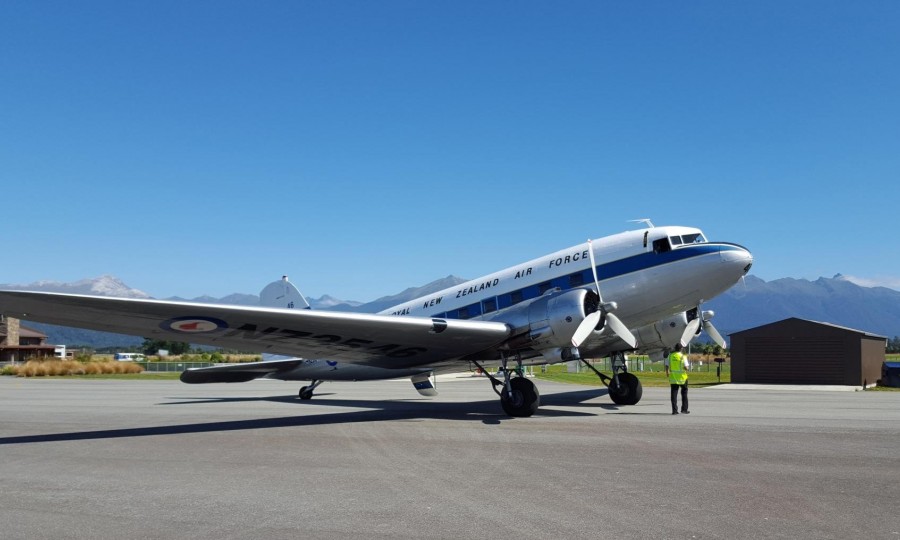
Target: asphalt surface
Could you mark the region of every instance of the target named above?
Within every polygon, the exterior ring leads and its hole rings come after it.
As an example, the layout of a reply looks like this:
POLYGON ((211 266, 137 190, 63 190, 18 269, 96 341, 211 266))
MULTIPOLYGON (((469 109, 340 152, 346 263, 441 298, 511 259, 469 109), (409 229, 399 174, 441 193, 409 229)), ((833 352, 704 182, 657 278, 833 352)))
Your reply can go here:
POLYGON ((691 415, 671 416, 667 388, 645 388, 641 403, 627 408, 613 405, 603 390, 538 381, 543 405, 535 417, 513 419, 505 416, 485 379, 459 378, 439 381, 437 399, 420 398, 408 381, 325 383, 311 402, 295 399, 299 384, 274 381, 213 385, 186 385, 176 381, 47 380, 0 377, 0 532, 3 538, 502 538, 900 538, 900 393, 697 388, 690 390, 691 415))

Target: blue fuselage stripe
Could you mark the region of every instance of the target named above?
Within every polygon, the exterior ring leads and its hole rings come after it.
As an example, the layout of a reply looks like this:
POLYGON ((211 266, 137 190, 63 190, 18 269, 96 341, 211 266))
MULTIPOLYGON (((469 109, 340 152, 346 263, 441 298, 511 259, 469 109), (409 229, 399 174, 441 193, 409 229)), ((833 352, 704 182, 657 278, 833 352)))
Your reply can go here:
MULTIPOLYGON (((602 264, 597 267, 598 277, 601 281, 696 257, 728 251, 741 251, 745 249, 735 244, 720 243, 712 244, 700 244, 683 246, 663 252, 647 252, 602 264)), ((538 296, 542 293, 539 285, 532 285, 496 297, 493 309, 503 309, 538 296)), ((431 316, 440 318, 465 319, 477 317, 483 314, 483 302, 494 300, 494 297, 483 299, 479 302, 457 308, 445 313, 438 313, 431 316)), ((550 279, 550 285, 559 287, 564 290, 593 283, 592 271, 588 268, 575 274, 581 274, 580 284, 574 286, 567 283, 572 273, 550 279)))

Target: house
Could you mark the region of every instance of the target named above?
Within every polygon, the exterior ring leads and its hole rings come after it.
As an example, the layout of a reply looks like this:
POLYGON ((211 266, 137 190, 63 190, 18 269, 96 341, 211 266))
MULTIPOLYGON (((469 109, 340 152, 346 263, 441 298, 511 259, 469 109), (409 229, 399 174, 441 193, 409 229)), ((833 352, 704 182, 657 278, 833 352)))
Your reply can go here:
POLYGON ((0 362, 11 362, 24 361, 36 358, 53 357, 56 347, 46 344, 47 336, 39 331, 21 325, 19 320, 15 318, 0 316, 0 362))

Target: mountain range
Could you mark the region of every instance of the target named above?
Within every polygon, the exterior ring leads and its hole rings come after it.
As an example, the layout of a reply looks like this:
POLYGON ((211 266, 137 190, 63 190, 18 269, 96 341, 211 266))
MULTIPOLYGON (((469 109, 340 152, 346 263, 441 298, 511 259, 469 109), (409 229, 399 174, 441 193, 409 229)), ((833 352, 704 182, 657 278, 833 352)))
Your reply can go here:
MULTIPOLYGON (((716 311, 714 323, 723 335, 792 317, 831 323, 888 337, 900 336, 900 291, 882 287, 863 287, 848 280, 839 274, 831 278, 820 278, 814 281, 790 278, 766 281, 751 275, 725 293, 703 305, 703 309, 716 311)), ((367 303, 343 300, 327 295, 308 299, 313 309, 333 310, 374 313, 403 302, 462 283, 465 279, 450 275, 419 287, 411 287, 397 294, 383 297, 367 303)), ((106 276, 69 283, 41 281, 25 285, 0 285, 0 289, 31 290, 137 298, 151 298, 145 292, 131 288, 115 277, 106 276)), ((97 348, 134 346, 142 343, 142 338, 31 322, 25 322, 29 326, 47 334, 49 343, 86 346, 97 348)), ((171 297, 166 300, 239 305, 258 305, 258 295, 236 293, 220 298, 202 296, 190 299, 171 297)))

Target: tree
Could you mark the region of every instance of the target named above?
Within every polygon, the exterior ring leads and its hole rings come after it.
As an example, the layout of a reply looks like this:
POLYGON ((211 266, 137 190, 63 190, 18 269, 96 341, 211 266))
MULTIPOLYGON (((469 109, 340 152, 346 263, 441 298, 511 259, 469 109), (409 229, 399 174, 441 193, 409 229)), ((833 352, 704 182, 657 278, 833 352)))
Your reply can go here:
POLYGON ((900 353, 900 336, 895 336, 888 340, 886 350, 887 353, 900 353))

